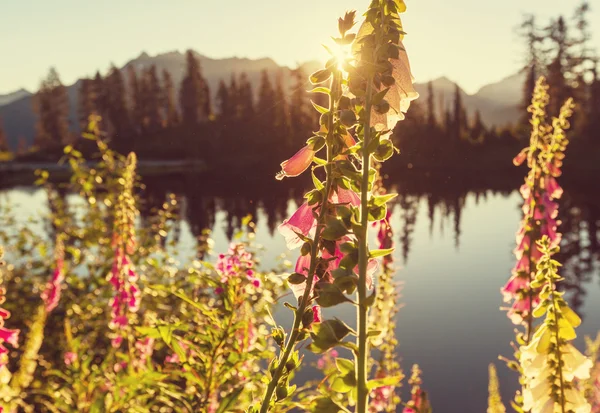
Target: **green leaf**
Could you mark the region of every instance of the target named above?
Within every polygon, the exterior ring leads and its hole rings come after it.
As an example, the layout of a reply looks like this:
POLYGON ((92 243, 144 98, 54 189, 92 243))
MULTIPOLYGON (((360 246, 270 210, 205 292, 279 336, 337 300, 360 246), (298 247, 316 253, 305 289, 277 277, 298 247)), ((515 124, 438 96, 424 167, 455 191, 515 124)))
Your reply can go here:
POLYGON ((317 293, 316 302, 322 307, 326 308, 334 306, 344 302, 348 302, 350 301, 337 286, 328 282, 322 282, 318 282, 315 286, 315 292, 317 293))
POLYGON ((389 255, 390 254, 394 251, 394 248, 391 248, 387 249, 378 249, 369 251, 369 257, 372 258, 377 258, 389 255))
POLYGON ((328 397, 320 397, 313 400, 310 405, 310 411, 316 413, 348 413, 350 411, 339 405, 328 397))
POLYGON ((314 169, 312 169, 311 172, 313 183, 316 189, 318 190, 322 190, 324 187, 323 183, 318 179, 314 173, 314 169))
POLYGON ((329 349, 334 347, 340 343, 351 331, 349 327, 339 319, 333 319, 331 320, 326 320, 320 323, 313 323, 310 335, 313 341, 308 348, 315 353, 322 353, 329 349))
POLYGON ((326 69, 322 69, 313 73, 310 77, 310 81, 314 84, 318 84, 324 82, 330 78, 332 74, 331 70, 326 69))
POLYGON ((390 376, 379 379, 371 380, 370 379, 367 383, 367 387, 370 391, 371 390, 381 387, 388 386, 395 386, 401 381, 402 377, 401 375, 396 375, 398 376, 390 376))
POLYGON ((314 156, 313 160, 317 165, 321 165, 322 166, 327 165, 327 161, 321 158, 315 157, 314 156))
POLYGON ((340 372, 340 373, 344 374, 348 374, 350 372, 354 372, 355 370, 355 365, 353 361, 351 360, 346 359, 342 358, 338 358, 335 360, 336 366, 340 372))
POLYGON ((328 220, 324 229, 321 234, 321 237, 326 240, 334 241, 342 237, 348 233, 347 229, 342 221, 336 217, 328 219, 328 220))
POLYGON ((308 92, 311 93, 320 93, 328 95, 330 95, 331 92, 329 88, 325 87, 317 87, 308 92))
POLYGON ((329 113, 329 109, 328 109, 317 104, 311 100, 311 103, 316 110, 320 113, 322 114, 326 114, 329 113))
POLYGON ((399 195, 395 193, 390 194, 376 196, 373 196, 371 199, 372 203, 377 206, 381 206, 385 204, 399 195))
POLYGON ((288 283, 293 284, 295 285, 300 284, 306 281, 306 276, 302 274, 298 273, 293 273, 287 278, 288 283))
POLYGON ((376 105, 380 104, 383 100, 385 96, 390 89, 391 88, 387 88, 380 91, 372 97, 372 105, 376 105))

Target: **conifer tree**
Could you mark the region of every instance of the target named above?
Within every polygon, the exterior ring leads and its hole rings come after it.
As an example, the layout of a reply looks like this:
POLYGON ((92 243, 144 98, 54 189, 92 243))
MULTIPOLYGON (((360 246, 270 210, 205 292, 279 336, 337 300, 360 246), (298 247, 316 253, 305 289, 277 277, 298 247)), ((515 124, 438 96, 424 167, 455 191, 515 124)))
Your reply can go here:
POLYGON ((175 91, 173 82, 172 78, 170 74, 167 70, 163 70, 162 75, 163 79, 162 98, 162 104, 164 113, 165 125, 169 127, 173 127, 179 123, 179 114, 176 106, 175 95, 175 91))
POLYGON ((0 118, 0 152, 8 152, 9 150, 7 139, 4 130, 3 125, 2 118, 0 118))
POLYGON ((529 15, 524 18, 520 28, 520 35, 525 41, 527 52, 523 69, 526 74, 526 78, 523 90, 523 96, 521 105, 521 112, 522 114, 521 123, 525 125, 529 125, 530 114, 526 111, 530 104, 534 89, 538 78, 544 71, 544 65, 541 48, 543 37, 537 26, 535 16, 529 15))
POLYGON ((229 89, 225 83, 221 78, 219 85, 216 96, 217 109, 218 113, 220 119, 224 120, 229 119, 232 117, 233 112, 229 94, 229 89))
POLYGON ((102 117, 101 125, 100 127, 102 131, 110 132, 109 124, 108 119, 108 105, 109 107, 107 90, 105 80, 98 71, 93 80, 92 84, 93 106, 95 113, 102 117))
POLYGON ((274 123, 275 126, 280 133, 280 135, 288 139, 289 133, 289 109, 286 95, 283 83, 283 76, 281 70, 277 74, 275 82, 275 94, 274 123))
POLYGON ((154 64, 144 72, 142 85, 141 86, 141 93, 143 105, 142 107, 143 117, 143 124, 146 131, 156 132, 162 126, 163 122, 161 114, 161 99, 162 93, 160 83, 158 77, 156 66, 154 64))
POLYGON ((112 65, 105 80, 108 120, 112 126, 113 135, 117 137, 122 137, 130 134, 130 124, 129 113, 127 105, 125 84, 122 73, 119 69, 112 65))
POLYGON ((273 129, 274 125, 273 113, 275 105, 275 91, 271 83, 267 70, 263 70, 261 76, 261 81, 259 89, 257 107, 257 114, 260 126, 267 129, 269 131, 273 129))
POLYGON ((300 67, 291 72, 294 81, 290 98, 290 128, 295 140, 305 138, 306 130, 311 126, 310 122, 312 113, 312 109, 309 107, 310 103, 306 91, 307 84, 306 75, 300 67))
POLYGON ((452 132, 452 137, 455 141, 459 141, 462 137, 465 130, 466 120, 466 113, 463 104, 462 100, 461 91, 458 85, 455 85, 455 92, 453 109, 452 132))
POLYGON ((245 120, 252 119, 255 113, 253 93, 252 90, 252 86, 250 83, 246 73, 242 73, 239 80, 240 84, 239 85, 237 96, 238 107, 240 118, 245 120))
POLYGON ((78 109, 79 125, 81 130, 85 130, 89 122, 89 116, 95 112, 95 104, 94 83, 93 79, 86 78, 81 80, 80 85, 78 91, 78 109))
POLYGON ((550 24, 546 29, 547 36, 553 44, 553 47, 548 51, 554 55, 550 55, 550 63, 547 69, 547 78, 550 96, 549 113, 554 116, 557 115, 563 102, 572 94, 569 79, 572 74, 571 68, 572 62, 570 58, 570 48, 572 45, 568 35, 568 28, 562 16, 550 24))
POLYGON ((182 111, 182 122, 189 125, 194 125, 207 120, 210 114, 210 100, 208 86, 205 79, 202 76, 200 63, 191 50, 186 51, 186 74, 181 84, 180 97, 180 104, 182 111))
POLYGON ((240 115, 239 105, 237 99, 239 93, 238 86, 235 74, 232 74, 231 77, 227 95, 228 99, 228 107, 231 115, 229 117, 235 119, 239 119, 240 115))
POLYGON ((42 82, 39 90, 35 96, 34 101, 34 108, 38 117, 36 128, 36 132, 35 143, 41 148, 68 143, 70 139, 68 124, 68 114, 69 106, 67 92, 58 75, 55 69, 51 68, 47 77, 42 82))
POLYGON ((477 110, 472 124, 470 130, 470 137, 473 142, 483 143, 484 138, 486 134, 485 127, 481 118, 481 114, 479 110, 477 110))
POLYGON ((129 65, 127 69, 129 92, 129 108, 133 132, 138 133, 140 132, 143 124, 143 106, 140 83, 137 73, 133 65, 129 65))
POLYGON ((432 81, 429 81, 427 87, 428 87, 427 108, 427 124, 430 130, 432 130, 437 126, 437 121, 435 111, 435 99, 433 85, 432 81))

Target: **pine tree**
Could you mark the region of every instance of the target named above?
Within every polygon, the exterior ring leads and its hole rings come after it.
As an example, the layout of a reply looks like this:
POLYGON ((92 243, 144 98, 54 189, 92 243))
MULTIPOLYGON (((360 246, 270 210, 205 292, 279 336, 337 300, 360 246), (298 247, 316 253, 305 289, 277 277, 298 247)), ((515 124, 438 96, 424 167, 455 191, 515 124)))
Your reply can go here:
POLYGON ((108 121, 108 106, 109 108, 107 89, 105 84, 105 80, 98 71, 92 82, 93 107, 96 114, 102 118, 100 126, 100 129, 110 134, 111 132, 110 127, 109 129, 110 124, 108 121))
POLYGON ((550 114, 554 116, 558 115, 560 108, 566 99, 571 95, 572 91, 570 87, 570 77, 572 74, 571 68, 572 61, 570 58, 570 48, 572 44, 569 39, 568 34, 568 29, 564 19, 562 16, 550 24, 546 29, 549 38, 554 45, 550 52, 554 52, 547 69, 547 79, 549 87, 550 101, 548 108, 550 114))
POLYGON ((69 103, 66 88, 62 83, 55 69, 51 68, 47 77, 41 84, 40 88, 34 99, 34 108, 38 116, 35 143, 41 148, 68 143, 71 140, 68 125, 68 117, 69 103))
POLYGON ((108 120, 112 126, 113 135, 117 137, 121 137, 129 135, 130 131, 130 122, 129 113, 126 96, 126 89, 124 79, 121 71, 113 65, 112 65, 105 80, 108 120))
POLYGON ((528 113, 527 109, 530 104, 537 79, 544 73, 544 63, 542 57, 541 47, 543 39, 536 24, 535 16, 530 15, 525 17, 520 27, 520 35, 525 41, 527 50, 527 54, 523 70, 526 74, 526 79, 524 84, 521 108, 522 117, 520 123, 523 125, 529 125, 530 114, 528 113))
POLYGON ((200 62, 189 49, 186 54, 186 75, 182 81, 180 93, 180 105, 182 109, 182 119, 185 124, 193 125, 208 119, 210 115, 210 99, 208 85, 202 75, 200 62))
POLYGON ((133 65, 129 65, 127 69, 129 92, 129 108, 133 133, 138 133, 141 131, 143 124, 143 105, 140 84, 137 73, 133 65))
POLYGON ((305 75, 301 68, 297 68, 291 72, 294 81, 290 98, 290 125, 291 133, 294 137, 294 142, 298 141, 298 139, 306 139, 306 134, 312 124, 310 122, 312 114, 312 108, 306 92, 306 86, 307 80, 305 75))
POLYGON ((162 103, 164 114, 165 123, 167 127, 172 127, 178 124, 180 120, 178 111, 176 106, 175 95, 175 91, 173 82, 172 78, 170 74, 167 70, 163 70, 162 76, 163 78, 162 103))
POLYGON ((229 94, 229 89, 225 83, 221 78, 219 85, 216 97, 217 108, 219 117, 222 121, 223 120, 231 119, 233 113, 232 106, 229 94))
POLYGON ((239 91, 235 74, 231 75, 230 83, 227 94, 228 98, 228 104, 231 115, 229 116, 234 119, 239 119, 240 116, 239 103, 237 100, 239 91))
POLYGON ((237 95, 238 109, 240 118, 245 120, 249 120, 253 118, 255 113, 254 100, 252 88, 246 73, 244 71, 240 77, 239 82, 240 82, 237 95))
POLYGON ((93 79, 86 78, 82 79, 78 91, 78 103, 79 101, 78 109, 78 113, 80 128, 82 130, 86 130, 89 122, 89 116, 96 112, 95 105, 94 83, 93 79))
POLYGON ((435 111, 435 99, 433 85, 432 81, 428 81, 427 112, 427 124, 430 130, 432 130, 437 126, 437 121, 435 111))
POLYGON ((481 118, 481 114, 479 110, 477 110, 472 124, 470 130, 470 135, 472 142, 483 143, 486 133, 485 126, 484 126, 481 118))
POLYGON ((466 113, 463 104, 462 100, 461 91, 458 85, 455 85, 455 92, 453 109, 452 132, 452 137, 455 141, 459 141, 463 137, 463 133, 465 129, 466 121, 466 113))
POLYGON ((143 124, 145 131, 154 132, 161 128, 163 123, 161 113, 161 100, 162 92, 158 77, 156 66, 154 64, 144 72, 141 85, 143 124))
POLYGON ((275 84, 275 97, 274 120, 274 124, 281 136, 283 136, 287 139, 289 135, 289 109, 283 83, 283 76, 281 70, 277 74, 275 84))
POLYGON ((268 133, 270 133, 274 127, 273 111, 275 106, 275 91, 271 83, 267 70, 263 70, 261 76, 261 81, 259 89, 257 107, 257 114, 259 123, 261 128, 266 128, 268 133))
POLYGON ((4 130, 3 125, 2 118, 0 118, 0 152, 8 152, 9 150, 8 143, 4 130))

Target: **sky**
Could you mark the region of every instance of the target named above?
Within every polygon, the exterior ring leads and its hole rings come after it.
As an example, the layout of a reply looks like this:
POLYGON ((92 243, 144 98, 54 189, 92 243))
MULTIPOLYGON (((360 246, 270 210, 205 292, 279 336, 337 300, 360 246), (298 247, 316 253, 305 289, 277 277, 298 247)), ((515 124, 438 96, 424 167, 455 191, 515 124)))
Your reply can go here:
MULTIPOLYGON (((55 66, 64 84, 70 84, 80 77, 90 76, 97 70, 106 71, 111 63, 121 66, 144 51, 152 55, 175 50, 184 51, 190 47, 208 57, 221 58, 234 56, 253 58, 270 57, 280 64, 292 67, 309 60, 324 59, 326 55, 321 46, 336 32, 337 18, 350 8, 363 13, 370 0, 132 0, 0 0, 0 95, 22 88, 35 91, 50 67, 55 66)), ((535 13, 542 22, 561 14, 570 17, 579 0, 406 0, 408 11, 402 17, 407 34, 405 41, 414 75, 419 82, 445 76, 459 83, 467 92, 474 93, 483 85, 499 80, 518 71, 523 61, 523 47, 515 31, 524 13, 535 13)), ((600 27, 600 0, 589 0, 593 10, 590 15, 591 27, 600 27)), ((595 33, 594 46, 600 51, 600 33, 595 33)))

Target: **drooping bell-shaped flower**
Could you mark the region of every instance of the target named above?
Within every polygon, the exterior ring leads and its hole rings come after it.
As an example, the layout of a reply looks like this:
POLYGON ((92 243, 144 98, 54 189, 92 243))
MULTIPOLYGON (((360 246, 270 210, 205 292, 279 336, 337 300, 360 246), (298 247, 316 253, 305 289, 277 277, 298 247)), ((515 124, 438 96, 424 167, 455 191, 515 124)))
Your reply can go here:
POLYGON ((276 175, 276 179, 281 180, 286 177, 296 177, 303 173, 312 163, 316 152, 312 145, 308 144, 302 148, 294 155, 289 159, 281 163, 282 170, 276 175))

